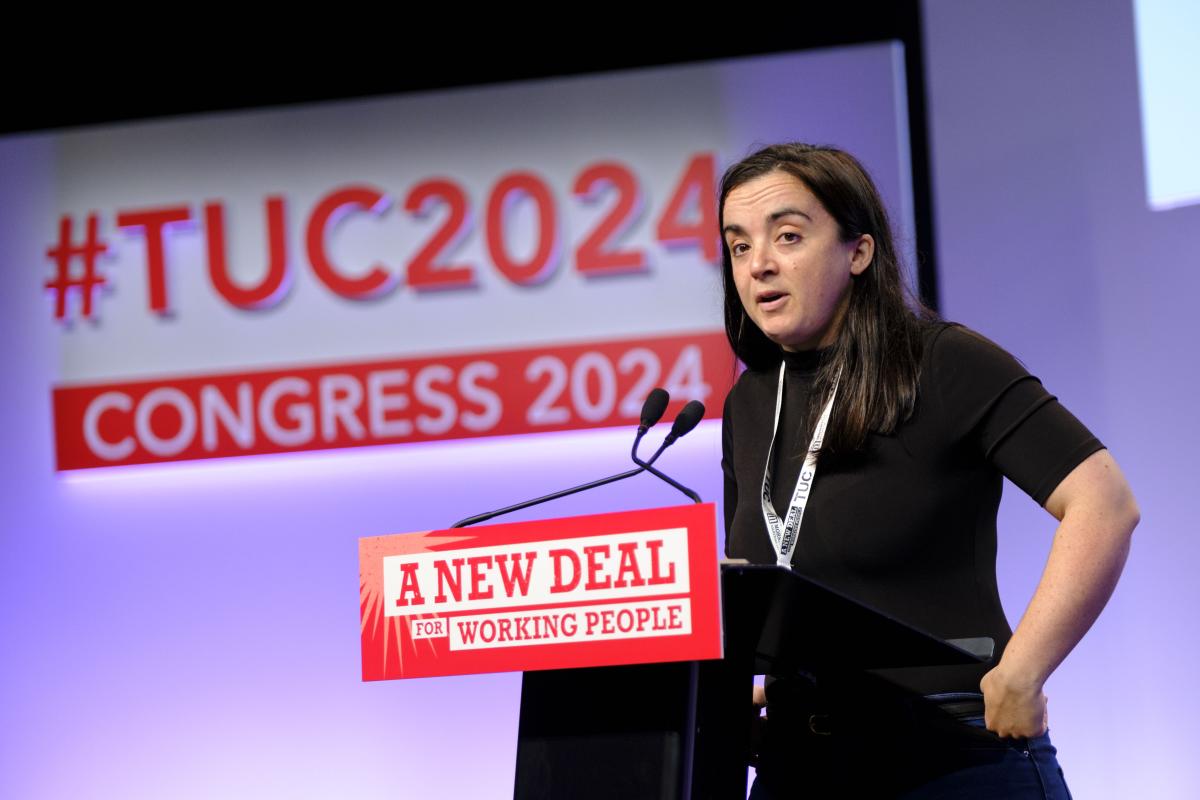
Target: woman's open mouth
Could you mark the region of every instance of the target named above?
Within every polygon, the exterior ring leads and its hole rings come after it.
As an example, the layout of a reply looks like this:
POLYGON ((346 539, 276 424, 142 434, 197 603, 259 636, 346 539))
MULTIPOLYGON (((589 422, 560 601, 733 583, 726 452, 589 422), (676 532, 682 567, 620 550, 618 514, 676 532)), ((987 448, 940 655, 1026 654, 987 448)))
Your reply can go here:
POLYGON ((756 301, 760 309, 764 311, 772 311, 781 307, 785 302, 788 294, 777 291, 769 290, 758 293, 756 297, 756 301))

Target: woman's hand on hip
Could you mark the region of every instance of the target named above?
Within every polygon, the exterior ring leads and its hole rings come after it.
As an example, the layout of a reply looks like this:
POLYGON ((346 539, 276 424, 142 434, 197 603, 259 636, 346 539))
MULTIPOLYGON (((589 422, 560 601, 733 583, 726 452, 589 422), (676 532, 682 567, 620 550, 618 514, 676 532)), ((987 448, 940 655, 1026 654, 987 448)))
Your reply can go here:
POLYGON ((1047 700, 1040 682, 1021 679, 1017 676, 1010 674, 1002 660, 1000 664, 985 674, 979 685, 984 696, 985 710, 984 720, 986 728, 1002 737, 1018 737, 1031 738, 1044 734, 1048 728, 1047 700))

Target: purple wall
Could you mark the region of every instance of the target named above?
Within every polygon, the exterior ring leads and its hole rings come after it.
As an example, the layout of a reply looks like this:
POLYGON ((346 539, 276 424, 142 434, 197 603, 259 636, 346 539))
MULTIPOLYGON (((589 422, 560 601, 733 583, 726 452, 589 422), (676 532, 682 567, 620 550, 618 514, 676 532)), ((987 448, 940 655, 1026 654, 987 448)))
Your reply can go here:
MULTIPOLYGON (((1200 770, 1184 726, 1200 709, 1191 685, 1200 646, 1194 612, 1200 605, 1200 586, 1193 574, 1200 551, 1193 514, 1195 432, 1191 407, 1200 383, 1192 351, 1194 300, 1200 293, 1200 261, 1195 244, 1200 206, 1153 213, 1145 205, 1133 13, 1128 0, 993 3, 927 0, 925 27, 943 312, 993 337, 1020 357, 1109 446, 1133 486, 1144 514, 1123 580, 1103 617, 1047 685, 1052 732, 1075 797, 1200 797, 1200 770)), ((1053 533, 1053 520, 1010 485, 1002 511, 1000 581, 1006 608, 1014 624, 1032 593, 1053 533)))

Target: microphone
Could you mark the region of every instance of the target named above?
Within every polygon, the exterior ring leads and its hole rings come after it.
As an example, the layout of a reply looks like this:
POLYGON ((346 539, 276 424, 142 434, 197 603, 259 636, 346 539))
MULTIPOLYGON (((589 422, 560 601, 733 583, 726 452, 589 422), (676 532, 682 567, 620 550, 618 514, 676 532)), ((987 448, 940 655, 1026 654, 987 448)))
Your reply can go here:
POLYGON ((667 437, 671 443, 685 435, 695 428, 702 419, 705 412, 705 406, 697 400, 691 400, 684 407, 674 420, 671 431, 667 437))
POLYGON ((666 448, 695 428, 703 417, 705 410, 704 405, 695 399, 687 403, 674 420, 671 430, 658 449, 647 462, 638 458, 637 451, 641 436, 636 441, 630 456, 635 464, 669 484, 687 496, 698 505, 702 501, 698 494, 651 466, 666 448))
POLYGON ((660 420, 664 413, 669 402, 669 394, 663 388, 655 388, 649 393, 642 407, 639 429, 639 435, 643 435, 646 431, 660 420))
MULTIPOLYGON (((506 507, 496 510, 475 515, 455 522, 450 528, 460 528, 486 521, 493 518, 576 493, 598 487, 634 476, 643 472, 647 468, 639 464, 637 468, 506 507)), ((640 422, 633 446, 635 456, 640 441, 648 430, 661 419, 669 401, 669 394, 661 388, 656 388, 649 394, 644 402, 640 417, 640 422)), ((691 429, 703 414, 703 406, 696 420, 688 426, 687 430, 691 429)), ((651 464, 667 445, 663 445, 651 460, 651 464)), ((679 418, 683 416, 682 411, 672 429, 672 435, 679 424, 679 418)), ((683 436, 684 431, 674 437, 683 436)), ((674 442, 669 433, 667 438, 674 442)))
POLYGON ((633 452, 636 453, 646 432, 661 419, 669 402, 669 392, 657 386, 649 394, 644 401, 640 416, 640 422, 633 445, 633 452))

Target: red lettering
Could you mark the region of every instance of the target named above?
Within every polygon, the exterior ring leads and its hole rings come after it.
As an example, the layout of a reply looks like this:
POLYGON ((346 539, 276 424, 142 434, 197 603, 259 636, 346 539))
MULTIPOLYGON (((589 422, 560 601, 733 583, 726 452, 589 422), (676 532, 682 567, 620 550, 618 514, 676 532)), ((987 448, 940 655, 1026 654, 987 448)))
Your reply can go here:
POLYGON ((395 604, 399 607, 411 605, 421 605, 425 602, 420 590, 417 575, 417 564, 409 562, 401 564, 400 568, 403 574, 400 592, 395 604), (410 594, 412 599, 408 599, 410 594))
POLYGON ((474 556, 466 559, 470 569, 471 589, 468 595, 468 600, 489 599, 493 597, 493 589, 486 583, 487 577, 484 571, 485 567, 490 566, 492 562, 491 556, 474 556))
POLYGON ((449 208, 449 215, 438 230, 418 252, 410 263, 408 269, 408 284, 419 291, 424 290, 474 286, 474 269, 468 264, 436 266, 435 259, 443 249, 451 247, 460 236, 467 221, 467 200, 465 192, 456 184, 448 180, 429 180, 418 184, 406 198, 405 209, 418 217, 426 216, 434 198, 442 199, 449 208))
POLYGON ((693 243, 700 247, 706 260, 715 263, 718 257, 718 221, 716 217, 717 203, 714 193, 715 181, 715 167, 713 153, 701 153, 694 156, 686 167, 684 173, 658 223, 657 234, 659 240, 667 245, 693 243), (685 219, 685 211, 690 202, 694 212, 685 219))
POLYGON ((551 593, 559 593, 573 591, 579 583, 581 573, 579 557, 572 549, 557 549, 549 552, 549 556, 554 559, 554 583, 550 589, 551 593), (571 576, 569 581, 563 578, 563 563, 565 558, 571 564, 571 576))
POLYGON ((435 561, 434 564, 438 579, 438 593, 435 597, 435 603, 443 603, 447 602, 446 587, 448 585, 453 596, 455 602, 461 602, 462 598, 461 585, 461 570, 465 559, 457 558, 451 561, 455 572, 451 575, 447 563, 441 560, 435 561))
POLYGON ((668 627, 671 629, 679 629, 683 627, 680 615, 682 607, 678 605, 673 605, 669 607, 669 615, 668 627))
POLYGON ((602 162, 590 166, 579 175, 573 187, 574 194, 586 202, 594 202, 599 196, 598 186, 609 185, 617 191, 618 200, 596 228, 580 245, 576 252, 576 270, 588 275, 642 271, 646 270, 646 260, 642 249, 617 250, 605 248, 609 240, 620 236, 636 216, 640 202, 635 174, 625 166, 615 162, 602 162))
POLYGON ((247 288, 237 285, 230 276, 226 253, 224 207, 221 202, 211 202, 205 205, 205 226, 207 242, 209 277, 216 291, 233 306, 245 309, 262 308, 272 306, 279 302, 286 293, 288 280, 285 222, 285 202, 282 196, 271 196, 266 199, 268 254, 268 267, 265 275, 259 283, 247 288))
POLYGON ((638 545, 635 541, 618 544, 620 555, 620 560, 617 577, 613 584, 614 588, 635 587, 645 585, 646 581, 641 575, 636 554, 638 545), (633 576, 626 580, 626 574, 633 576))
POLYGON ((163 232, 167 225, 187 222, 191 220, 189 206, 173 206, 133 211, 125 211, 117 213, 117 226, 121 228, 134 229, 141 229, 145 240, 149 307, 154 313, 163 314, 170 312, 165 271, 166 265, 163 232))
POLYGON ((366 274, 359 277, 347 277, 333 263, 327 254, 325 242, 329 226, 335 223, 333 218, 354 209, 367 211, 377 216, 387 208, 387 198, 383 193, 366 186, 351 186, 335 190, 320 200, 310 215, 306 233, 307 253, 312 268, 317 277, 334 292, 349 299, 364 299, 377 296, 387 290, 395 281, 380 265, 373 265, 366 274))
POLYGON ((651 618, 651 613, 650 609, 643 607, 638 607, 636 611, 637 621, 637 626, 639 630, 643 630, 651 618))
POLYGON ((459 621, 458 626, 460 630, 460 636, 465 644, 472 644, 475 640, 479 625, 478 621, 470 620, 466 621, 459 621))
POLYGON ((669 562, 668 567, 668 572, 665 576, 661 573, 660 562, 660 550, 663 544, 663 540, 653 540, 645 543, 651 554, 651 576, 648 580, 648 585, 657 585, 673 583, 675 580, 675 566, 674 562, 669 562))
POLYGON ((498 271, 514 284, 521 285, 537 284, 549 277, 555 265, 556 221, 554 201, 549 189, 541 179, 531 173, 517 172, 503 177, 492 190, 488 203, 486 241, 490 256, 498 271), (537 247, 533 255, 525 262, 519 262, 511 257, 506 246, 505 225, 505 210, 523 195, 535 203, 538 214, 537 247))
POLYGON ((505 593, 509 597, 514 596, 514 584, 519 591, 520 596, 526 596, 529 590, 531 567, 536 555, 536 551, 530 551, 523 554, 525 559, 524 571, 521 570, 520 561, 521 553, 499 554, 494 558, 499 569, 505 593), (507 568, 506 563, 510 564, 507 568))
POLYGON ((603 571, 604 566, 600 558, 607 558, 610 552, 610 547, 606 544, 583 547, 586 555, 588 580, 585 585, 585 590, 607 589, 611 587, 612 581, 610 577, 605 576, 603 582, 597 580, 597 575, 603 571))
POLYGON ((446 636, 446 632, 443 620, 431 620, 409 619, 414 635, 418 637, 446 636))

